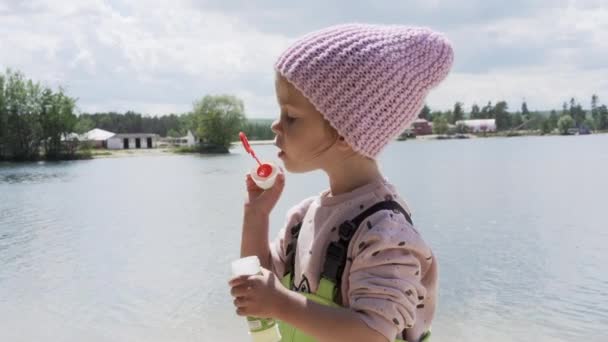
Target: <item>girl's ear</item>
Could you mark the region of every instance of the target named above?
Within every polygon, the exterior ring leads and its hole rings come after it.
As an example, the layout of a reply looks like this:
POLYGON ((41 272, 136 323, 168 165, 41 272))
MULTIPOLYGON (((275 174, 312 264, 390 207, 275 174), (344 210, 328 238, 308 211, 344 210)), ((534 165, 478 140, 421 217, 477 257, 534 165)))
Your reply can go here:
POLYGON ((337 148, 342 151, 347 151, 352 149, 343 136, 338 136, 336 143, 337 148))

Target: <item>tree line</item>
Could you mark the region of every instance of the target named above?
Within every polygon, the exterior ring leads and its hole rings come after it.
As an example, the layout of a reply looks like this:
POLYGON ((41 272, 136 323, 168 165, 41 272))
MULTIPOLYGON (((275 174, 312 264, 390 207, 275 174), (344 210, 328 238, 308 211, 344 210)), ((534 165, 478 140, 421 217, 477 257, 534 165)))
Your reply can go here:
POLYGON ((76 100, 66 95, 61 88, 55 90, 28 79, 22 73, 8 70, 4 73, 0 73, 0 160, 36 160, 42 156, 49 160, 77 158, 75 144, 66 143, 68 134, 72 132, 78 120, 74 113, 76 100))
POLYGON ((249 130, 261 137, 267 137, 268 133, 259 133, 260 127, 247 122, 243 101, 231 95, 205 96, 195 103, 192 111, 181 115, 173 114, 156 117, 151 117, 130 111, 123 114, 114 112, 89 114, 89 113, 76 114, 76 99, 66 95, 62 88, 54 90, 25 77, 23 73, 9 69, 0 75, 0 160, 27 161, 42 159, 49 160, 59 160, 91 157, 89 152, 77 141, 76 134, 81 134, 95 128, 100 128, 116 133, 154 133, 164 136, 180 137, 185 135, 189 129, 200 139, 202 152, 228 152, 231 143, 238 139, 238 132, 242 129, 249 130))
POLYGON ((191 116, 189 113, 183 114, 173 114, 152 117, 143 115, 133 111, 128 111, 124 113, 115 112, 85 113, 80 114, 75 129, 75 133, 82 134, 94 128, 103 129, 115 133, 153 133, 164 137, 165 136, 177 137, 184 136, 191 127, 191 116))
MULTIPOLYGON (((157 134, 162 137, 181 137, 186 135, 189 129, 195 134, 198 129, 195 111, 182 114, 172 114, 155 117, 149 117, 133 111, 128 111, 124 113, 113 112, 95 113, 84 113, 79 115, 77 123, 75 127, 75 133, 82 134, 94 128, 98 128, 117 133, 152 133, 157 134)), ((255 119, 247 119, 241 128, 251 140, 269 140, 274 138, 274 134, 269 127, 273 120, 255 119)), ((224 101, 229 101, 238 102, 239 100, 233 97, 232 99, 224 99, 224 101)), ((240 108, 237 104, 235 108, 240 108)))
MULTIPOLYGON (((242 100, 230 95, 205 96, 194 104, 192 112, 152 117, 131 111, 125 113, 109 112, 76 114, 76 99, 68 96, 61 87, 55 90, 28 79, 20 72, 9 70, 0 74, 0 160, 72 159, 85 156, 73 140, 71 133, 83 133, 97 127, 116 133, 153 133, 163 136, 181 137, 191 130, 200 140, 202 147, 214 151, 227 152, 232 142, 238 140, 238 131, 244 131, 251 140, 270 140, 275 137, 270 127, 271 120, 247 120, 242 100)), ((436 134, 444 134, 460 120, 469 119, 496 119, 497 131, 512 131, 525 130, 538 131, 545 134, 557 131, 565 134, 572 128, 596 130, 608 130, 608 110, 606 105, 600 104, 598 95, 592 95, 590 110, 586 111, 574 98, 563 104, 562 109, 548 112, 530 111, 525 101, 516 112, 511 112, 506 101, 489 102, 483 107, 473 103, 469 112, 465 112, 463 103, 457 102, 452 109, 445 111, 432 111, 426 104, 422 109, 419 116, 432 122, 436 134)), ((460 124, 455 130, 464 134, 467 128, 460 124)))
MULTIPOLYGON (((473 104, 469 113, 463 111, 464 103, 457 102, 451 110, 445 111, 432 111, 426 104, 420 112, 420 118, 433 122, 435 134, 446 134, 450 124, 455 125, 458 121, 466 119, 495 119, 497 131, 515 131, 519 130, 538 131, 545 135, 557 131, 564 134, 571 128, 595 130, 608 130, 608 109, 606 105, 600 105, 598 96, 594 94, 591 98, 591 110, 587 111, 573 98, 568 102, 564 102, 561 111, 553 110, 546 112, 530 111, 525 100, 521 105, 520 109, 515 112, 510 112, 506 101, 500 101, 495 104, 489 102, 483 107, 473 104)), ((460 133, 465 133, 466 128, 462 125, 457 125, 456 130, 460 133)))

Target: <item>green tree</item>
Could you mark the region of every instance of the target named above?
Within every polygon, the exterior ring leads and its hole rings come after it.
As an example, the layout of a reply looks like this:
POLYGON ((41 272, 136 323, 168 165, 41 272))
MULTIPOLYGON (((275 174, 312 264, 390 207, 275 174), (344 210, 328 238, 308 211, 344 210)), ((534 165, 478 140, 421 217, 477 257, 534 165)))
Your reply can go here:
POLYGON ((450 123, 455 123, 464 119, 464 117, 463 104, 460 102, 456 102, 454 106, 452 118, 452 122, 450 123))
POLYGON ((526 102, 524 101, 521 106, 521 113, 524 120, 530 120, 530 113, 526 102))
POLYGON ((542 129, 544 121, 548 119, 544 117, 541 113, 540 113, 536 111, 530 113, 530 118, 526 123, 525 125, 528 130, 538 131, 542 131, 542 129))
POLYGON ((606 110, 606 105, 599 105, 599 100, 598 96, 594 94, 592 97, 591 108, 591 112, 592 118, 594 122, 594 127, 599 130, 608 129, 608 114, 606 110))
POLYGON ((591 104, 591 114, 593 119, 595 120, 597 116, 598 108, 598 101, 599 99, 597 95, 595 94, 592 95, 591 104))
POLYGON ((495 118, 494 113, 494 106, 493 106, 491 101, 489 101, 487 105, 482 108, 481 113, 481 118, 486 119, 490 119, 495 118))
POLYGON ((448 121, 449 124, 453 124, 454 122, 454 116, 452 111, 450 110, 447 111, 443 113, 444 118, 448 121))
POLYGON ((508 106, 505 101, 500 101, 495 105, 493 110, 496 121, 497 130, 499 131, 509 129, 512 125, 510 112, 509 114, 508 110, 508 106))
POLYGON ((34 160, 40 158, 40 153, 44 151, 45 159, 67 158, 66 152, 72 152, 65 149, 64 136, 72 131, 76 120, 73 111, 75 107, 75 100, 66 96, 61 88, 56 92, 48 88, 44 88, 38 83, 28 79, 20 72, 8 69, 5 74, 0 75, 0 158, 15 160, 34 160))
POLYGON ((541 130, 541 132, 543 135, 548 134, 552 132, 551 123, 549 119, 547 119, 542 121, 541 130))
POLYGON ((81 130, 87 128, 86 131, 94 127, 117 133, 154 133, 163 136, 167 136, 170 129, 180 133, 182 137, 189 130, 194 130, 195 125, 192 119, 192 113, 178 114, 172 113, 168 115, 156 116, 147 116, 131 111, 124 113, 117 113, 113 112, 88 114, 84 113, 79 116, 79 123, 76 129, 81 130), (92 121, 92 126, 88 123, 92 121))
POLYGON ((251 140, 269 140, 274 139, 275 135, 271 128, 272 120, 265 120, 259 119, 257 120, 248 120, 246 124, 244 125, 243 130, 247 136, 251 140))
POLYGON ((518 130, 521 129, 522 126, 524 122, 523 119, 522 114, 519 112, 518 112, 514 114, 511 119, 511 125, 512 129, 518 130))
POLYGON ((584 124, 583 122, 583 126, 591 130, 597 130, 596 123, 592 118, 586 118, 584 124))
POLYGON ((434 134, 442 135, 447 133, 449 129, 449 124, 447 118, 441 115, 438 116, 437 115, 433 121, 433 130, 434 134))
POLYGON ((430 117, 429 121, 433 122, 435 119, 436 118, 443 116, 443 112, 441 111, 432 111, 429 117, 430 117))
POLYGON ((458 123, 456 126, 456 132, 461 134, 465 134, 469 132, 469 130, 467 126, 463 123, 458 123))
POLYGON ((608 109, 606 105, 602 105, 597 108, 598 112, 596 122, 596 128, 600 130, 604 130, 608 129, 608 109))
POLYGON ((5 79, 3 74, 0 74, 0 160, 5 159, 5 141, 7 133, 7 117, 5 109, 5 91, 4 89, 5 79))
POLYGON ((569 129, 574 127, 575 123, 574 119, 569 115, 564 115, 559 119, 558 124, 558 128, 561 134, 565 134, 564 135, 568 134, 569 129))
POLYGON ((172 129, 169 130, 167 134, 168 137, 178 138, 184 136, 181 132, 178 131, 172 128, 172 129))
POLYGON ((476 104, 473 104, 471 109, 470 118, 471 119, 480 119, 481 117, 480 107, 476 104))
POLYGON ((5 95, 6 127, 5 146, 10 159, 19 160, 33 160, 38 158, 42 135, 39 117, 40 106, 41 88, 39 84, 35 83, 30 80, 26 80, 22 73, 9 70, 6 73, 5 95))
POLYGON ((560 116, 560 117, 562 116, 569 115, 568 106, 567 102, 564 102, 562 105, 562 112, 560 116))
POLYGON ((431 111, 429 107, 425 104, 421 110, 419 116, 420 118, 431 121, 431 111))
POLYGON ((88 116, 85 116, 81 115, 78 119, 76 124, 74 128, 74 132, 80 134, 86 133, 87 132, 95 128, 95 123, 91 117, 87 115, 88 116))
POLYGON ((580 104, 577 104, 574 98, 571 98, 570 102, 569 115, 574 119, 576 127, 580 127, 585 121, 586 117, 586 113, 582 108, 580 104))
POLYGON ((197 135, 206 143, 227 153, 232 141, 238 140, 238 134, 246 120, 244 112, 244 106, 242 101, 234 96, 226 95, 220 96, 206 96, 201 100, 195 103, 194 108, 194 114, 196 122, 196 127, 197 135))
POLYGON ((42 105, 40 119, 42 131, 44 152, 47 159, 57 159, 70 158, 74 150, 65 150, 63 141, 67 135, 73 132, 78 118, 74 114, 75 104, 75 100, 65 95, 61 88, 55 94, 51 89, 47 88, 42 92, 42 105))
POLYGON ((550 115, 547 121, 550 128, 550 132, 553 132, 557 127, 558 122, 559 118, 559 115, 558 115, 556 110, 552 110, 550 113, 550 115))

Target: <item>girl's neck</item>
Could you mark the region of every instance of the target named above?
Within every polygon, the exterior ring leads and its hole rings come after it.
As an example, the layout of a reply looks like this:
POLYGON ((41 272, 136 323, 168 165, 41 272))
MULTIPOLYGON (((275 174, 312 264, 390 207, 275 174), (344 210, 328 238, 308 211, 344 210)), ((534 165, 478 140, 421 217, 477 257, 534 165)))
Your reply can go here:
POLYGON ((370 183, 382 176, 382 175, 375 160, 367 158, 355 154, 335 164, 330 168, 324 170, 328 174, 331 193, 332 196, 334 196, 349 192, 360 187, 370 183))

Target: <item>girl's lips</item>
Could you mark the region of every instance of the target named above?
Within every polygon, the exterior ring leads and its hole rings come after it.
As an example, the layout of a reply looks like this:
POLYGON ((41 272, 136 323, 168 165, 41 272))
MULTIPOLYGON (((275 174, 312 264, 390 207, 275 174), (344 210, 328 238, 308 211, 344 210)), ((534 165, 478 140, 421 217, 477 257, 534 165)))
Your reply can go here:
POLYGON ((275 141, 274 145, 280 150, 277 155, 278 155, 279 158, 283 157, 284 155, 285 157, 285 153, 282 148, 281 145, 280 145, 275 141))

